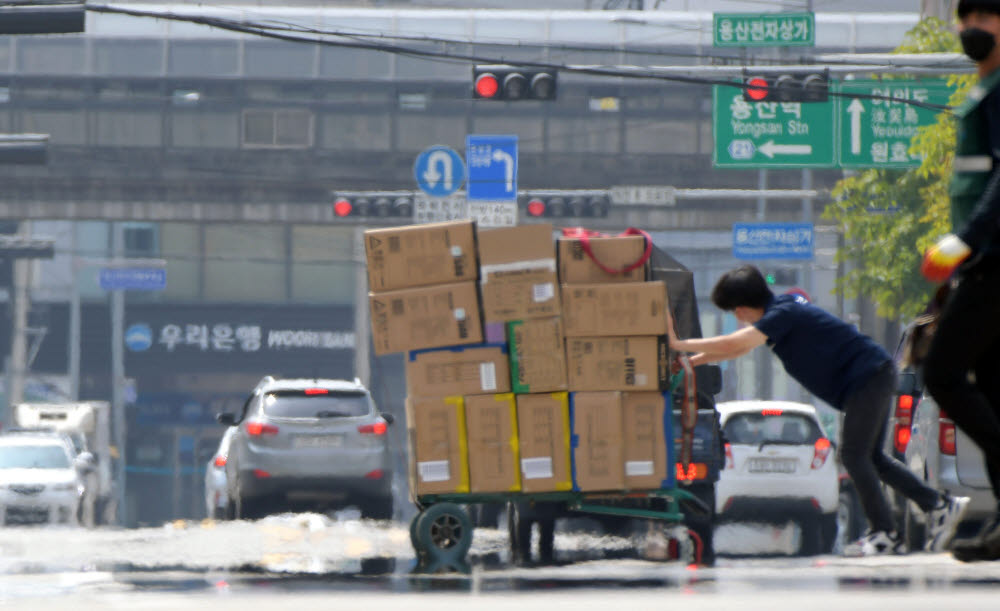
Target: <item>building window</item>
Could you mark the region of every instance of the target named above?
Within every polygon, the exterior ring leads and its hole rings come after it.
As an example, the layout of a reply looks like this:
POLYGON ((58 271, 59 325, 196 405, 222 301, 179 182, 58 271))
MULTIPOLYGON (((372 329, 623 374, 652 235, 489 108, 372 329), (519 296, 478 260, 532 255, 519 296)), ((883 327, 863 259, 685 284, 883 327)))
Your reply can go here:
POLYGON ((125 256, 131 258, 154 258, 158 253, 158 244, 156 228, 153 224, 126 224, 123 228, 123 237, 125 252, 125 256))
POLYGON ((313 122, 313 116, 311 112, 304 110, 282 110, 256 109, 244 111, 243 116, 243 145, 250 147, 306 148, 312 146, 313 122))

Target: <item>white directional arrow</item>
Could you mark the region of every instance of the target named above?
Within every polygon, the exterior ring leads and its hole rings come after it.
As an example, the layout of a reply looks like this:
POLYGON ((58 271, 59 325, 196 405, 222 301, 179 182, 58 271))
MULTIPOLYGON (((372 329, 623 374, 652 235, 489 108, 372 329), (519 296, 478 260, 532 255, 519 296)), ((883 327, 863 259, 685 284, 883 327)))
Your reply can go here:
POLYGON ((505 190, 509 192, 514 191, 513 179, 514 181, 514 159, 510 154, 502 150, 498 149, 493 151, 493 160, 505 164, 505 190))
POLYGON ((851 116, 851 153, 858 156, 861 152, 861 114, 865 112, 864 104, 859 99, 855 98, 848 107, 847 111, 851 116))
POLYGON ((771 140, 758 147, 760 152, 769 158, 773 158, 775 154, 794 155, 810 155, 812 152, 812 145, 798 145, 776 144, 771 140))
POLYGON ((451 157, 446 150, 434 150, 429 155, 427 164, 427 168, 424 172, 423 177, 428 183, 429 187, 433 188, 442 177, 437 168, 439 162, 443 169, 444 186, 446 190, 451 191, 453 183, 453 170, 451 157))

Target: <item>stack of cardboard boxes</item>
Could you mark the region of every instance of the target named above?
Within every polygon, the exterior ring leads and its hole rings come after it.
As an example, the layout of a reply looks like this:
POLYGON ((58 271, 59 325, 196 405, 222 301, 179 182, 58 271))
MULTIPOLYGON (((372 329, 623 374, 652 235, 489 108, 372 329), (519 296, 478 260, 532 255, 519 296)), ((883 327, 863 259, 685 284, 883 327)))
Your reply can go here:
MULTIPOLYGON (((666 429, 671 418, 665 391, 669 377, 665 334, 666 289, 662 282, 646 282, 645 266, 626 274, 606 274, 583 250, 579 240, 561 238, 556 245, 551 225, 533 225, 477 231, 471 222, 451 222, 366 231, 373 339, 376 353, 406 352, 407 418, 410 440, 411 490, 414 494, 581 491, 663 488, 668 482, 666 429)), ((618 269, 639 259, 646 247, 643 237, 593 238, 590 243, 595 258, 618 269)))

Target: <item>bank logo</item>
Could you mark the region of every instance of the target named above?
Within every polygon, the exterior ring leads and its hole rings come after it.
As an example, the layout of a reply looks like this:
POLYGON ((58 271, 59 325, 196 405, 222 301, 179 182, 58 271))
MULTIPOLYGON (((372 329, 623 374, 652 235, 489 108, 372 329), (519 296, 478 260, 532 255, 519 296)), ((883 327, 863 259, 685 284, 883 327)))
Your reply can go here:
POLYGON ((153 335, 151 327, 147 324, 143 323, 138 323, 128 327, 125 333, 125 344, 130 351, 137 352, 147 351, 152 345, 153 341, 153 335))

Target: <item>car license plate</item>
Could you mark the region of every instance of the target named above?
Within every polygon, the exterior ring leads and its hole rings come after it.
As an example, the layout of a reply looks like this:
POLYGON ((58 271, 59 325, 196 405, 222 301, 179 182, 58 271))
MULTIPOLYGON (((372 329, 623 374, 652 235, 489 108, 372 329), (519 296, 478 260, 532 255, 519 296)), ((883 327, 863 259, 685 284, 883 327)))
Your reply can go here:
POLYGON ((752 473, 794 473, 796 469, 797 460, 793 459, 749 458, 748 470, 752 473))
POLYGON ((338 447, 342 445, 343 439, 343 435, 311 435, 307 436, 299 436, 294 438, 293 442, 293 446, 297 448, 310 448, 333 447, 338 447))

